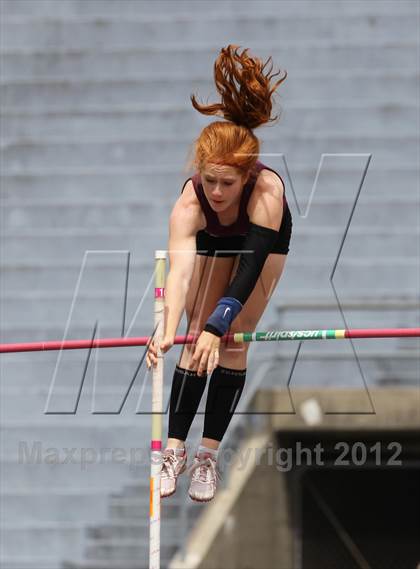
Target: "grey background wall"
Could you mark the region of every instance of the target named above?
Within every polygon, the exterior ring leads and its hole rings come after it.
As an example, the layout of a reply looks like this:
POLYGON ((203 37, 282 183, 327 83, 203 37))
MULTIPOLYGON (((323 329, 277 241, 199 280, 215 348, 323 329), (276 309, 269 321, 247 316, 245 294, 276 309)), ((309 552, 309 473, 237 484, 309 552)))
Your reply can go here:
MULTIPOLYGON (((282 173, 293 218, 293 237, 285 271, 259 327, 288 329, 413 326, 418 325, 419 265, 418 139, 419 125, 419 3, 410 1, 273 2, 168 2, 93 0, 83 1, 1 0, 1 342, 81 338, 149 334, 152 326, 153 251, 167 247, 168 215, 189 173, 185 166, 194 139, 209 120, 192 109, 189 98, 195 92, 201 100, 216 101, 211 69, 221 47, 234 42, 262 59, 272 56, 274 68, 288 71, 275 102, 282 117, 277 125, 256 131, 262 142, 262 160, 282 173)), ((119 560, 139 559, 146 567, 148 538, 147 522, 150 422, 150 377, 140 365, 142 350, 127 347, 92 353, 28 353, 1 357, 2 566, 11 569, 59 567, 63 560, 104 559, 116 566, 119 560), (81 450, 105 448, 122 448, 122 461, 105 452, 83 467, 81 450), (121 413, 115 414, 133 377, 137 380, 121 413), (54 448, 58 456, 59 464, 48 463, 47 448, 54 448), (133 464, 128 453, 135 447, 142 456, 133 464), (22 458, 22 445, 40 452, 22 458), (77 449, 66 465, 66 448, 77 449), (84 377, 84 385, 76 413, 78 390, 84 377)), ((300 346, 293 344, 251 346, 248 379, 242 407, 258 386, 313 383, 342 386, 385 383, 414 384, 418 373, 418 341, 389 339, 300 346), (259 372, 266 361, 274 363, 269 372, 259 372)), ((187 529, 184 493, 164 506, 166 543, 163 559, 169 559, 187 529)), ((167 403, 174 362, 181 351, 175 347, 166 358, 165 395, 167 403)), ((202 416, 196 418, 190 440, 196 443, 201 433, 202 416)), ((201 509, 191 505, 191 520, 201 509)))

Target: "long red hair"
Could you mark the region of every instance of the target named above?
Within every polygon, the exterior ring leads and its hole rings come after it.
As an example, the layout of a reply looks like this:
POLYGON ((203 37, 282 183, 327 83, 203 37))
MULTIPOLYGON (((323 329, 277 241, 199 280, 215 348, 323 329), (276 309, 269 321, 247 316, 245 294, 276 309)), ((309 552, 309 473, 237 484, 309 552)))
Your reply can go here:
POLYGON ((271 56, 264 64, 261 59, 247 55, 248 48, 239 53, 239 46, 231 44, 222 49, 214 64, 214 78, 216 87, 221 96, 221 102, 209 105, 199 104, 194 94, 190 96, 193 107, 201 113, 208 115, 216 115, 224 117, 225 121, 216 121, 203 128, 200 134, 193 144, 188 167, 200 170, 209 162, 233 166, 245 176, 253 170, 259 155, 260 143, 252 130, 263 124, 276 121, 278 116, 272 118, 272 96, 277 87, 286 79, 287 72, 271 86, 271 79, 281 72, 270 75, 273 68, 272 62, 269 69, 264 72, 265 68, 271 61, 271 56))

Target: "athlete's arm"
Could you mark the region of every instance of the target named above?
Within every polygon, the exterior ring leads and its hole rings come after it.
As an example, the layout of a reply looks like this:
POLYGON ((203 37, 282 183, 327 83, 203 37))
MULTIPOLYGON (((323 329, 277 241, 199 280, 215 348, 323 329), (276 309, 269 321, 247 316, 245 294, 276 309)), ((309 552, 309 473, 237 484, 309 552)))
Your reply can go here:
POLYGON ((248 212, 250 223, 250 229, 244 241, 243 248, 244 252, 240 254, 238 268, 233 280, 225 292, 225 296, 232 296, 238 299, 243 305, 251 294, 260 275, 266 260, 277 237, 283 215, 283 199, 284 187, 280 179, 276 175, 276 182, 271 178, 260 185, 256 185, 249 201, 248 212))
POLYGON ((165 335, 174 338, 185 306, 185 302, 194 267, 196 252, 196 233, 201 228, 200 207, 190 201, 187 196, 181 195, 175 204, 171 213, 169 223, 169 239, 168 243, 170 267, 167 278, 165 293, 165 335))
POLYGON ((248 212, 250 223, 250 228, 243 244, 243 251, 240 255, 237 272, 203 329, 218 336, 223 336, 228 330, 231 323, 240 311, 254 289, 265 263, 274 243, 277 238, 283 215, 283 197, 284 187, 280 180, 265 179, 263 183, 255 186, 248 205, 248 212))

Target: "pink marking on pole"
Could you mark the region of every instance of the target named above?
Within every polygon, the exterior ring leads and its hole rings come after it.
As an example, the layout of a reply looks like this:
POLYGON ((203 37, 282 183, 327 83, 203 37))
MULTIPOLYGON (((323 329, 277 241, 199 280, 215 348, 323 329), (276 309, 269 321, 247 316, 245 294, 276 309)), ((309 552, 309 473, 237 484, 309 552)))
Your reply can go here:
POLYGON ((152 440, 151 443, 151 450, 161 450, 162 448, 162 441, 160 440, 152 440))
POLYGON ((160 287, 156 288, 155 289, 155 298, 164 298, 165 294, 165 289, 163 288, 158 288, 160 287))
POLYGON ((381 329, 353 329, 345 330, 345 338, 365 338, 388 337, 419 337, 420 333, 420 328, 385 328, 381 329))

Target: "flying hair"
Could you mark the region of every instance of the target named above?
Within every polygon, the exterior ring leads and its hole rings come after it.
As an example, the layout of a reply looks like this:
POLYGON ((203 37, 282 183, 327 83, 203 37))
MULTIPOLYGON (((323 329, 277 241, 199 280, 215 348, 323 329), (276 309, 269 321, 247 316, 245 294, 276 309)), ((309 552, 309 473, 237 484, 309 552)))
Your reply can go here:
POLYGON ((260 143, 252 130, 264 124, 276 121, 279 116, 271 117, 272 107, 272 95, 287 76, 287 72, 272 85, 271 79, 281 73, 271 73, 273 68, 271 56, 264 63, 261 59, 248 55, 249 47, 239 53, 239 46, 230 43, 227 47, 222 48, 214 64, 214 77, 216 88, 221 97, 221 102, 207 105, 198 103, 194 94, 190 97, 193 107, 203 114, 223 117, 226 121, 216 121, 204 127, 193 145, 193 157, 189 165, 201 170, 209 162, 234 166, 244 175, 251 174, 259 155, 260 143))

